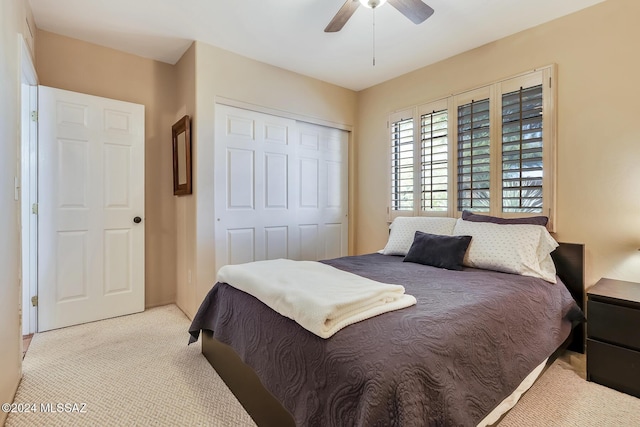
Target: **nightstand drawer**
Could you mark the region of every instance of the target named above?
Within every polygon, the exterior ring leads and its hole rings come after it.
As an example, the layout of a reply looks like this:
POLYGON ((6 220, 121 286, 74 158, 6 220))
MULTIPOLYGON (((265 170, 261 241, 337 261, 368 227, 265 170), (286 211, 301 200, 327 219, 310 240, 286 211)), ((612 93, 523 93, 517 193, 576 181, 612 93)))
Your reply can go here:
POLYGON ((587 304, 587 336, 590 338, 596 338, 610 343, 617 344, 632 348, 640 351, 640 310, 635 309, 612 304, 589 300, 587 304))
POLYGON ((587 380, 592 381, 640 398, 640 352, 618 347, 590 339, 587 339, 587 380))

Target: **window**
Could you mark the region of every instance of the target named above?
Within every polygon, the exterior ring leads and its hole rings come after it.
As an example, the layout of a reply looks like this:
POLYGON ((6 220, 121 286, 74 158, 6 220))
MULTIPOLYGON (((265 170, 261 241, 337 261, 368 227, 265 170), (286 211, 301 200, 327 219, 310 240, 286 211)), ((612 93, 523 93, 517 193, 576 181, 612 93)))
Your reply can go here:
POLYGON ((395 113, 390 116, 391 144, 391 189, 390 218, 400 215, 442 215, 455 216, 464 209, 505 217, 514 217, 540 213, 549 216, 551 231, 554 223, 555 167, 555 90, 553 86, 554 66, 550 66, 440 100, 395 113))

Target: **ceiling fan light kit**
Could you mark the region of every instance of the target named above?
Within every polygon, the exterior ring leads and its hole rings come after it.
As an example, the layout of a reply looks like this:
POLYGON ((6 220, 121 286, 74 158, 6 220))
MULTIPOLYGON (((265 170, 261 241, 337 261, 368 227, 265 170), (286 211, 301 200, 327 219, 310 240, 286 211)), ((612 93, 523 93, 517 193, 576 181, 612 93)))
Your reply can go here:
POLYGON ((368 8, 373 9, 378 7, 381 6, 387 2, 387 0, 359 0, 360 3, 364 6, 368 8))

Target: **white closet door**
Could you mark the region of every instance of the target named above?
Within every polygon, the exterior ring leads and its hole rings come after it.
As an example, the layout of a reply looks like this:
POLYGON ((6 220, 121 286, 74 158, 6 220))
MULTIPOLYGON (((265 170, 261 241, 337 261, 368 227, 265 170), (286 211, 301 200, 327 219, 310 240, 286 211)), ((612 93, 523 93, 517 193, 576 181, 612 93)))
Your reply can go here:
POLYGON ((348 146, 348 134, 344 131, 308 123, 298 122, 297 148, 295 178, 298 183, 298 203, 295 214, 298 239, 297 246, 300 252, 299 258, 307 260, 329 259, 347 255, 348 249, 348 191, 348 164, 347 160, 348 146))
POLYGON ((39 86, 38 231, 38 330, 43 331, 138 312, 144 310, 144 164, 144 106, 57 89, 39 86))
POLYGON ((283 258, 313 260, 339 257, 347 254, 347 132, 299 122, 289 119, 223 105, 216 105, 215 195, 216 243, 216 267, 259 260, 283 258))

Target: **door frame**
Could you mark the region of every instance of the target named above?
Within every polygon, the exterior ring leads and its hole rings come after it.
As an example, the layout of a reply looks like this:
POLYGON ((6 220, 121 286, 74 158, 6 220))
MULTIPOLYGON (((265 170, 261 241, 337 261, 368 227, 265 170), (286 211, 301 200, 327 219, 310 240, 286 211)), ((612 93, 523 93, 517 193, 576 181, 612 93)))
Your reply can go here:
POLYGON ((37 131, 37 92, 38 78, 27 42, 21 34, 19 40, 19 46, 21 69, 21 109, 20 113, 21 127, 20 154, 20 196, 21 253, 22 335, 28 335, 37 332, 37 307, 32 304, 32 298, 37 296, 37 214, 37 196, 38 192, 37 181, 37 152, 38 148, 37 131), (32 211, 35 206, 36 212, 32 211))

